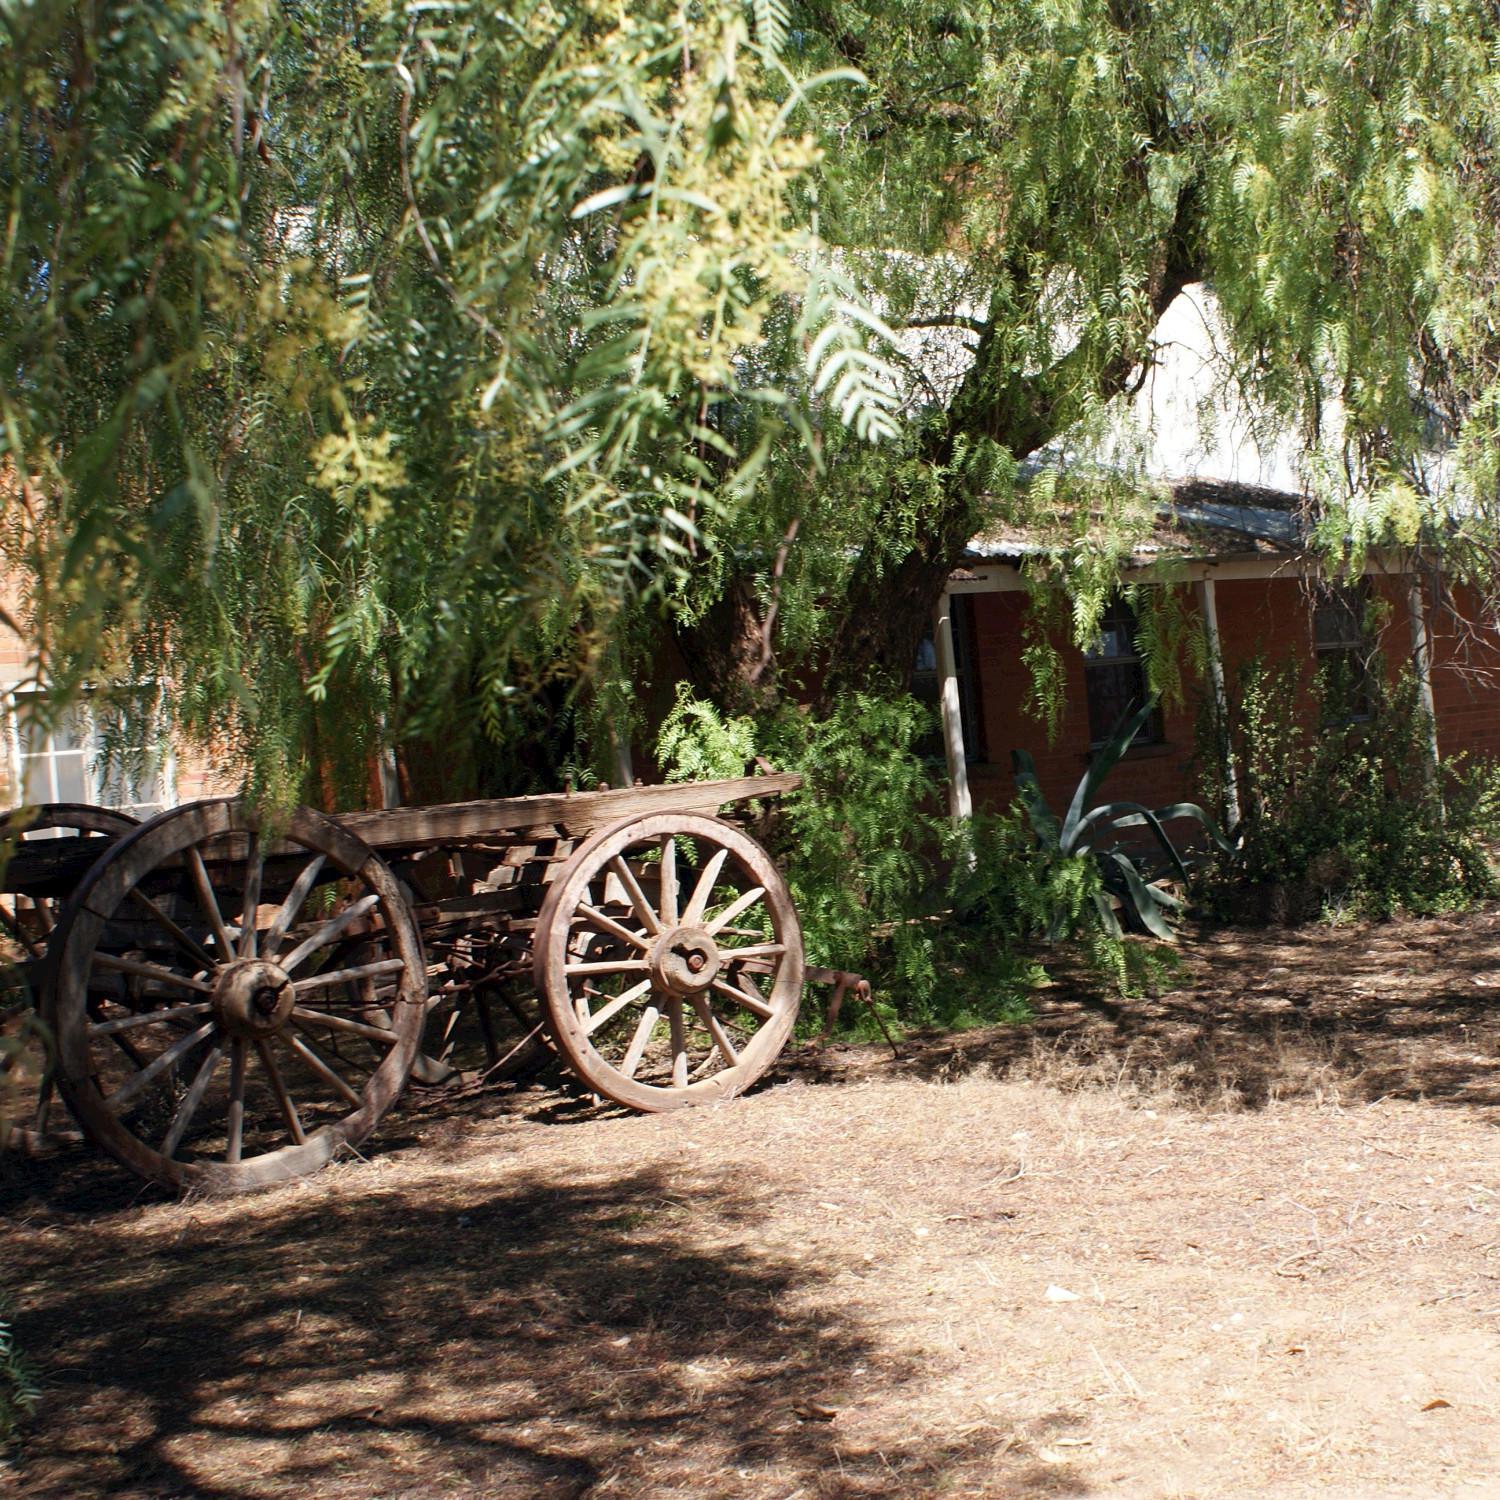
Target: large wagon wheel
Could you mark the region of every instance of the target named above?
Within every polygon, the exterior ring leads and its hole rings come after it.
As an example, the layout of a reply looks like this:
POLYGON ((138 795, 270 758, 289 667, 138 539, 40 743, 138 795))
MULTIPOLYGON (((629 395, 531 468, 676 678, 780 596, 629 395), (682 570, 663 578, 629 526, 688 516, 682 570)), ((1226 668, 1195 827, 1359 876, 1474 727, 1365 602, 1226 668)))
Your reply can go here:
MULTIPOLYGON (((0 817, 0 843, 13 855, 22 842, 41 836, 71 845, 82 841, 84 855, 105 850, 112 841, 139 825, 139 820, 123 812, 87 804, 55 803, 0 817)), ((50 944, 62 902, 52 897, 9 892, 0 894, 0 938, 12 943, 22 1008, 35 1004, 43 977, 50 944)), ((29 1127, 15 1127, 10 1143, 0 1137, 0 1146, 17 1142, 34 1147, 48 1141, 53 1088, 51 1066, 42 1040, 0 1052, 0 1079, 20 1066, 26 1072, 37 1063, 37 1100, 29 1127)))
POLYGON ((534 967, 554 1041, 579 1077, 596 1093, 638 1110, 659 1111, 732 1097, 768 1070, 791 1032, 802 994, 803 956, 800 926, 786 886, 766 851, 743 831, 709 816, 665 813, 629 820, 592 836, 568 861, 541 908, 536 931, 534 967))
POLYGON ((275 836, 263 835, 254 816, 233 801, 209 801, 178 808, 137 829, 96 864, 64 909, 45 1013, 56 1037, 59 1089, 90 1138, 139 1175, 173 1186, 223 1193, 269 1184, 317 1170, 340 1150, 363 1141, 400 1094, 418 1051, 425 1014, 426 972, 415 922, 390 871, 365 843, 321 815, 301 808, 275 836))

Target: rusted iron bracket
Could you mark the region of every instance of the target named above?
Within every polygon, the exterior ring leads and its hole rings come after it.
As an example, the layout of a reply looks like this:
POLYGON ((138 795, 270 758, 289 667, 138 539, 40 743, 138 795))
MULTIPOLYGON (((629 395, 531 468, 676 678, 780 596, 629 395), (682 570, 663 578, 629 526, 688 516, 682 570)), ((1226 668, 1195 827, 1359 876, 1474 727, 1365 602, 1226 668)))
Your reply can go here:
POLYGON ((856 998, 866 1006, 892 1050, 894 1059, 901 1059, 901 1052, 873 1001, 870 982, 858 973, 810 966, 805 969, 805 981, 816 984, 832 986, 834 991, 827 1008, 824 1027, 815 1041, 818 1046, 827 1041, 837 1022, 846 993, 852 989, 856 998))

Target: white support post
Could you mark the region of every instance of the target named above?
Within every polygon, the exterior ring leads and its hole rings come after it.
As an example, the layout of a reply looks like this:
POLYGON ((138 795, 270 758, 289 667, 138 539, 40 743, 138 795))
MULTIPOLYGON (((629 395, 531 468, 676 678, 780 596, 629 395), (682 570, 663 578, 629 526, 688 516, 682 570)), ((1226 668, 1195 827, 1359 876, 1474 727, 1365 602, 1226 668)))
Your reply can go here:
POLYGON ((609 735, 614 769, 618 787, 628 787, 633 784, 634 776, 632 750, 628 733, 622 733, 613 723, 609 729, 609 735))
MULTIPOLYGON (((1206 577, 1194 584, 1203 624, 1211 683, 1219 719, 1228 734, 1229 707, 1217 615, 1215 585, 1213 577, 1206 577)), ((1222 772, 1226 814, 1231 828, 1238 826, 1241 814, 1232 748, 1226 744, 1222 772)))
POLYGON ((941 717, 946 761, 949 780, 949 814, 955 826, 973 815, 964 746, 960 696, 953 643, 950 594, 945 590, 935 611, 933 631, 939 677, 941 717))
POLYGON ((379 779, 383 809, 393 809, 401 806, 401 801, 396 754, 394 748, 387 746, 380 750, 378 759, 379 779))
POLYGON ((1414 571, 1408 578, 1408 603, 1413 669, 1417 684, 1420 704, 1427 718, 1427 747, 1431 777, 1436 779, 1440 762, 1434 699, 1431 675, 1431 659, 1427 628, 1424 595, 1420 575, 1414 571))

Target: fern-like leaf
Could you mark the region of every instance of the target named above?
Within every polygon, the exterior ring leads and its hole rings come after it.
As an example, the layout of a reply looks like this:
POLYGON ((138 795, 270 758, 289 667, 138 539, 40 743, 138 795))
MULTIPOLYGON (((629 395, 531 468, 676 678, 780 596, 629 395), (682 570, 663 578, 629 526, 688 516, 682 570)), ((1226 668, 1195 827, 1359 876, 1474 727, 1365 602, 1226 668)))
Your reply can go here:
POLYGON ((776 58, 782 53, 790 28, 790 15, 786 0, 752 0, 752 11, 756 38, 769 57, 776 58))

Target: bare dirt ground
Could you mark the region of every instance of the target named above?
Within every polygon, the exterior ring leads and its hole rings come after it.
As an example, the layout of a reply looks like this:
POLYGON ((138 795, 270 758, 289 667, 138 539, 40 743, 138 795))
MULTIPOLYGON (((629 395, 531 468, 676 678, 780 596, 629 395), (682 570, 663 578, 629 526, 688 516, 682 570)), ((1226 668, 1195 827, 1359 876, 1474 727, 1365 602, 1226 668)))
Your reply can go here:
POLYGON ((1186 1496, 1500 1496, 1500 911, 1473 916, 1342 931, 1198 934, 1177 989, 1155 1000, 1105 1006, 1065 983, 1045 992, 1035 1026, 908 1041, 898 1062, 880 1047, 799 1052, 753 1097, 686 1117, 631 1118, 538 1086, 453 1107, 416 1098, 383 1131, 370 1158, 246 1200, 156 1201, 112 1167, 79 1153, 9 1165, 0 1183, 0 1282, 45 1382, 45 1401, 0 1489, 30 1496, 529 1497, 1186 1496))

